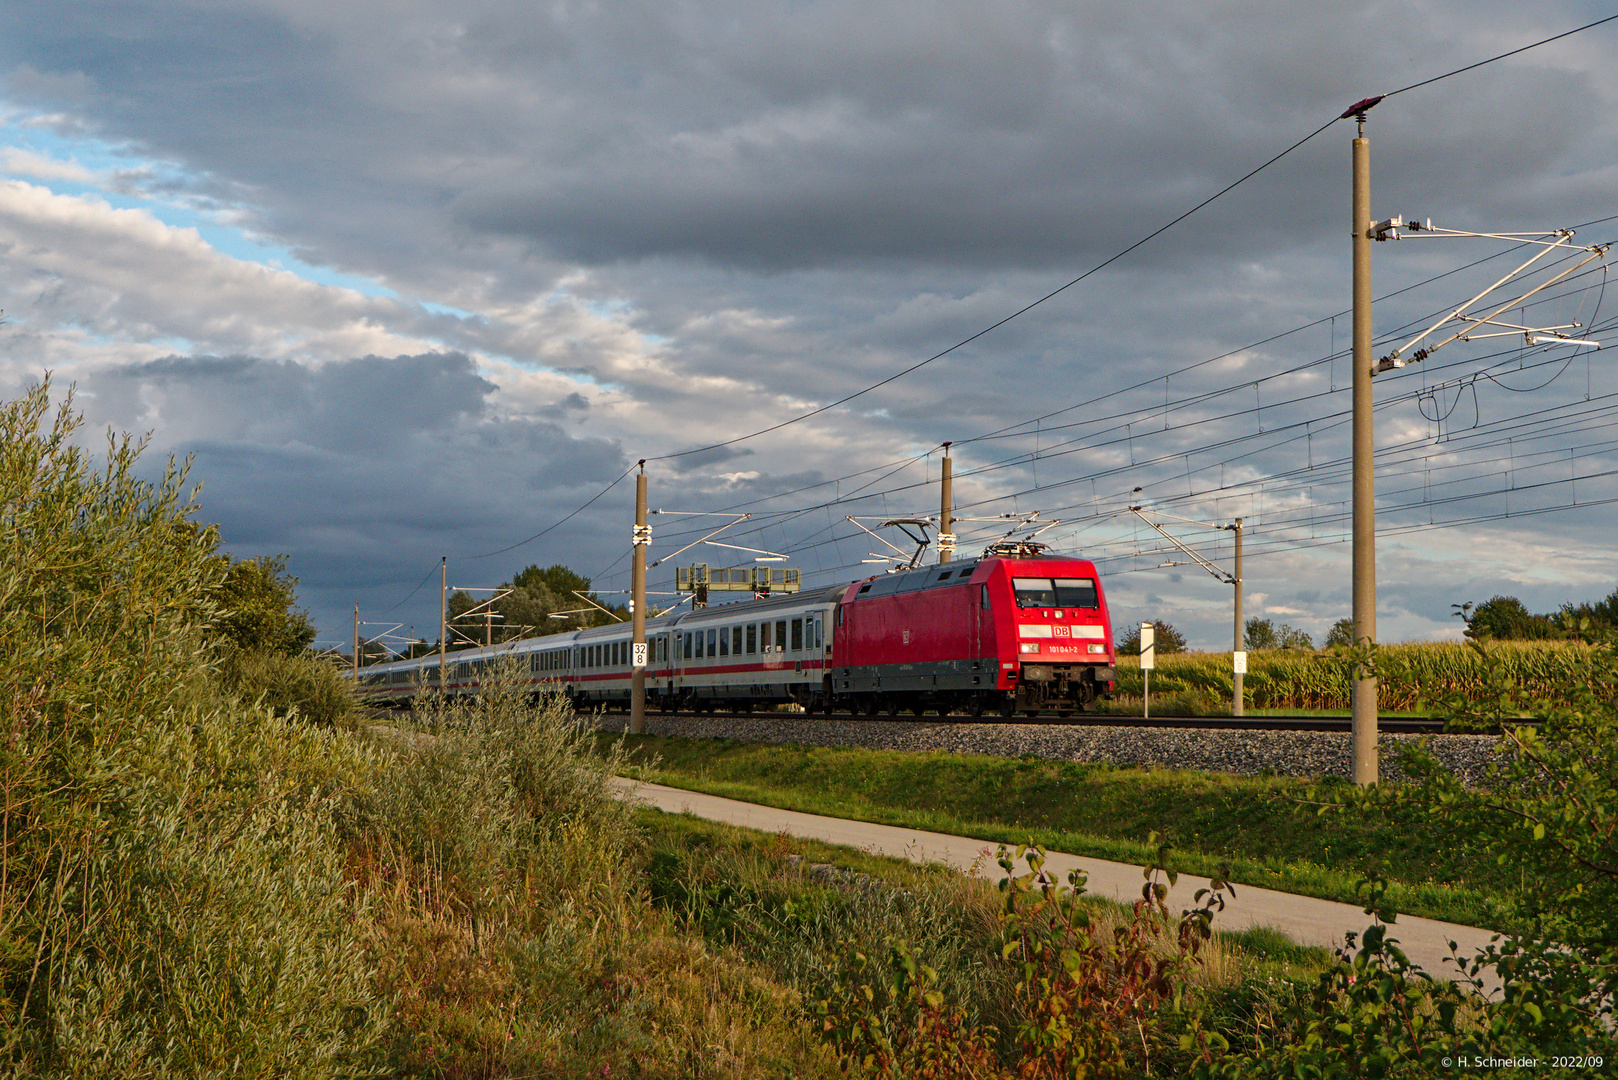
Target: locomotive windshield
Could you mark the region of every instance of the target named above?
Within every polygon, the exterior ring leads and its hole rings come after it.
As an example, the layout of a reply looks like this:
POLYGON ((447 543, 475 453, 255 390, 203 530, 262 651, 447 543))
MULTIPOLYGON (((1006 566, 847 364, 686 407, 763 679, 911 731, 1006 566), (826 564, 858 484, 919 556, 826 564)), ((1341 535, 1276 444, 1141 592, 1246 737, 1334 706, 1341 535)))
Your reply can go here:
POLYGON ((1096 609, 1099 605, 1097 588, 1094 579, 1082 578, 1055 579, 1015 577, 1013 583, 1016 602, 1019 608, 1034 607, 1050 607, 1096 609))

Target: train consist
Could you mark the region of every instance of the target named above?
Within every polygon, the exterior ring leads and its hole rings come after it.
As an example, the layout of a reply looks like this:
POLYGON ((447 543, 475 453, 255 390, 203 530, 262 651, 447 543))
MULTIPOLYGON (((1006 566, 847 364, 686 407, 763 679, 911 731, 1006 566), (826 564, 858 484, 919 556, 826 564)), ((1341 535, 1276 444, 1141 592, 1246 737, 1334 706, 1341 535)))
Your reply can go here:
MULTIPOLYGON (((990 547, 979 560, 966 559, 783 596, 648 618, 647 706, 666 711, 742 711, 794 702, 812 713, 964 712, 972 716, 1078 712, 1115 688, 1113 635, 1104 595, 1092 562, 1049 554, 1027 543, 990 547)), ((511 665, 535 688, 559 686, 579 708, 628 706, 631 686, 631 627, 622 623, 463 651, 449 655, 444 689, 451 694, 475 693, 497 664, 511 665)), ((360 694, 377 703, 399 703, 440 681, 437 654, 369 666, 359 672, 360 694)))

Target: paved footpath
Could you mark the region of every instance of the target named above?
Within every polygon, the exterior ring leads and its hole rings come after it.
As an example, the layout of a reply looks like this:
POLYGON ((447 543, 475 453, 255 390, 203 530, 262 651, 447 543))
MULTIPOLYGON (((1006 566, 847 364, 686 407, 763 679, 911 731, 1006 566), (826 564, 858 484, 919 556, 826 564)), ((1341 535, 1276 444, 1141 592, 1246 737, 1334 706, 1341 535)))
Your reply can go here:
MULTIPOLYGON (((613 782, 620 794, 670 813, 689 813, 697 817, 770 833, 785 833, 921 863, 938 862, 968 871, 976 865, 978 876, 997 882, 1005 874, 994 859, 999 843, 791 811, 616 777, 613 782)), ((1240 930, 1259 925, 1278 929, 1304 945, 1341 946, 1345 932, 1362 932, 1371 921, 1360 906, 1306 897, 1249 885, 1236 885, 1224 911, 1215 916, 1215 928, 1240 930)), ((1414 963, 1436 978, 1454 977, 1448 942, 1457 941, 1461 956, 1469 956, 1491 939, 1491 931, 1414 916, 1400 916, 1390 932, 1414 963)), ((1129 903, 1140 897, 1144 878, 1143 867, 1048 851, 1046 868, 1064 883, 1073 868, 1087 872, 1089 893, 1129 903)), ((1208 879, 1181 873, 1167 900, 1171 912, 1191 907, 1196 890, 1208 886, 1208 879)))

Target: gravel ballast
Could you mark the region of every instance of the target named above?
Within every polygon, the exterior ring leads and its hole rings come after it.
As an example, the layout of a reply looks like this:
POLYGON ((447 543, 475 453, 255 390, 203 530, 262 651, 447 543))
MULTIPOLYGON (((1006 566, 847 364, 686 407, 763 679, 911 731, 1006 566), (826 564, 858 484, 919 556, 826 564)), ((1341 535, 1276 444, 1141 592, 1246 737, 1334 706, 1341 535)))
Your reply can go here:
MULTIPOLYGON (((1353 776, 1350 733, 1150 728, 1072 725, 853 720, 764 715, 742 719, 662 716, 647 714, 647 734, 666 737, 732 739, 740 741, 927 752, 936 751, 1006 757, 1030 755, 1051 760, 1106 763, 1119 766, 1197 769, 1254 775, 1265 773, 1298 777, 1353 776)), ((1501 740, 1487 735, 1444 735, 1382 734, 1379 740, 1381 777, 1388 780, 1398 776, 1398 747, 1430 738, 1435 756, 1468 783, 1481 779, 1501 740)), ((600 716, 599 729, 616 733, 627 730, 629 720, 621 713, 600 716)))

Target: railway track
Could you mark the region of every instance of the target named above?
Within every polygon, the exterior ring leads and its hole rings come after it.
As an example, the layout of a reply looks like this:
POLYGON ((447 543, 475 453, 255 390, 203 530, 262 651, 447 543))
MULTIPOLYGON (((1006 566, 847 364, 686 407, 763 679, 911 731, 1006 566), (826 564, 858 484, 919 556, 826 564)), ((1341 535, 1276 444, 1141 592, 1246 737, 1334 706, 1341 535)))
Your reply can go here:
MULTIPOLYGON (((1148 718, 1084 713, 1066 717, 1047 715, 1014 718, 924 715, 870 716, 862 714, 808 715, 802 713, 647 711, 649 721, 659 717, 686 719, 781 721, 793 718, 809 724, 830 721, 845 723, 904 721, 908 722, 968 724, 1006 728, 1054 726, 1251 731, 1348 732, 1352 725, 1349 717, 1289 716, 1152 716, 1148 718)), ((1390 734, 1444 734, 1443 720, 1404 718, 1381 718, 1378 731, 1390 734)))

